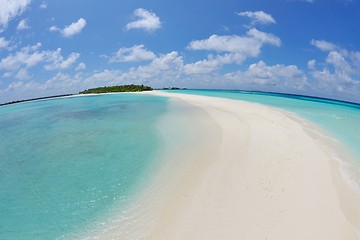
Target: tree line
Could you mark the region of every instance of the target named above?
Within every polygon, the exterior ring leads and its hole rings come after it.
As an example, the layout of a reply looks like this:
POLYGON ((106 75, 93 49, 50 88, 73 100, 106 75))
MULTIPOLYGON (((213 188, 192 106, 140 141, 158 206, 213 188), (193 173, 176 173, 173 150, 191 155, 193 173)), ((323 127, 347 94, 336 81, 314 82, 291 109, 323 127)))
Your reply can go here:
POLYGON ((81 94, 95 94, 102 93, 121 92, 133 92, 150 91, 154 89, 150 87, 142 85, 136 85, 132 84, 130 85, 111 86, 108 86, 89 89, 88 89, 78 93, 81 94))

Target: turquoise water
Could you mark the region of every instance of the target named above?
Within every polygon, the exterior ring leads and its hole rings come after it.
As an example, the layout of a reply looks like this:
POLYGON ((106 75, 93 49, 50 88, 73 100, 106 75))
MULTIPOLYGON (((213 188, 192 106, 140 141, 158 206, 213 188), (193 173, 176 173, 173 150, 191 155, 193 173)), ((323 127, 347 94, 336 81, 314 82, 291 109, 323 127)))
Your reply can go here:
POLYGON ((360 165, 360 104, 348 103, 334 100, 314 98, 310 97, 292 95, 252 92, 221 90, 178 90, 173 92, 209 96, 241 100, 258 103, 291 111, 304 118, 309 120, 343 143, 348 149, 356 157, 360 165))
MULTIPOLYGON (((0 107, 0 239, 54 239, 87 235, 86 229, 90 226, 95 226, 97 221, 111 215, 112 211, 121 212, 141 189, 141 185, 148 180, 151 171, 156 165, 163 150, 164 140, 160 135, 158 127, 159 120, 168 112, 169 103, 167 98, 148 95, 130 94, 114 94, 54 99, 16 104, 0 107)), ((291 111, 317 124, 342 142, 360 159, 360 105, 321 99, 294 96, 233 91, 203 90, 177 91, 183 93, 220 97, 254 102, 291 111)), ((182 120, 170 122, 169 127, 178 129, 169 138, 179 139, 175 145, 182 141, 189 123, 182 125, 182 120)), ((184 112, 178 108, 176 118, 181 118, 184 112)))
POLYGON ((117 94, 55 99, 17 104, 0 107, 0 239, 58 239, 89 225, 99 217, 110 213, 113 206, 125 206, 148 171, 155 162, 161 149, 161 140, 156 129, 156 124, 160 116, 166 112, 167 98, 134 94, 117 94))

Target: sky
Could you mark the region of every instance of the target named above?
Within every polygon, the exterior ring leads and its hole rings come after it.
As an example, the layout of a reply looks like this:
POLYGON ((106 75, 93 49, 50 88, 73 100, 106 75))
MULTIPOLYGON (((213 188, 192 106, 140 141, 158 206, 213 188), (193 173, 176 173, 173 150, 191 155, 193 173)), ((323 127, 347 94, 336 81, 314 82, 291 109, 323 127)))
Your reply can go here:
POLYGON ((99 1, 77 0, 0 0, 0 103, 23 99, 78 92, 89 88, 125 84, 142 84, 158 88, 174 86, 201 89, 236 89, 291 93, 330 98, 360 103, 360 4, 358 0, 276 0, 272 1, 256 0, 184 0, 180 1, 164 0, 113 0, 99 1))

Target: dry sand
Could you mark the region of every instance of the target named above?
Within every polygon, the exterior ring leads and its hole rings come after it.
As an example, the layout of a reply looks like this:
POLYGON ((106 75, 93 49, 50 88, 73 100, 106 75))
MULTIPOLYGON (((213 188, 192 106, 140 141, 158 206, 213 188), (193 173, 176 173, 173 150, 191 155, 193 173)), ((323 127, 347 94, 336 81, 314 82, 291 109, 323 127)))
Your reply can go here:
POLYGON ((338 164, 334 158, 336 150, 307 123, 285 112, 256 104, 226 99, 154 91, 149 93, 181 99, 204 110, 209 118, 215 121, 221 130, 217 146, 213 148, 214 155, 199 154, 200 165, 194 162, 195 167, 173 186, 173 193, 161 210, 155 225, 147 239, 187 240, 214 239, 294 240, 295 239, 338 240, 359 239, 359 193, 350 187, 342 178, 338 168, 338 164))

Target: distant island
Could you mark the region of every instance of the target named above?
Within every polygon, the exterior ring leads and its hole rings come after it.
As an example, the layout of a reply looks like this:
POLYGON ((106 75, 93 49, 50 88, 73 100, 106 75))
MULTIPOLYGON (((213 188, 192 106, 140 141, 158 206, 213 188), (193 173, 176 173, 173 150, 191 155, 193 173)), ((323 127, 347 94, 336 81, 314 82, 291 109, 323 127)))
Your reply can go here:
POLYGON ((185 88, 173 87, 169 87, 167 88, 165 87, 160 90, 188 90, 185 88))
MULTIPOLYGON (((123 92, 133 92, 150 91, 155 90, 151 87, 142 85, 129 84, 131 85, 108 86, 95 88, 88 89, 78 93, 81 94, 98 94, 102 93, 123 92)), ((19 100, 12 101, 10 102, 0 103, 0 106, 31 101, 38 100, 44 100, 54 98, 64 97, 76 95, 77 94, 60 94, 62 95, 57 95, 41 97, 19 100)), ((162 88, 158 88, 157 90, 186 90, 186 88, 172 87, 166 87, 162 88)))
POLYGON ((154 89, 150 87, 142 85, 136 85, 132 84, 130 85, 111 86, 109 86, 101 87, 89 89, 78 93, 81 94, 96 94, 103 93, 122 92, 133 92, 150 91, 154 89))

